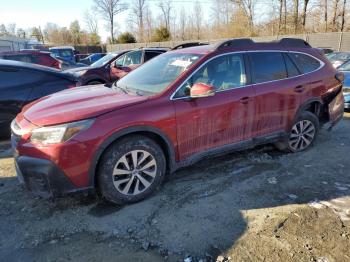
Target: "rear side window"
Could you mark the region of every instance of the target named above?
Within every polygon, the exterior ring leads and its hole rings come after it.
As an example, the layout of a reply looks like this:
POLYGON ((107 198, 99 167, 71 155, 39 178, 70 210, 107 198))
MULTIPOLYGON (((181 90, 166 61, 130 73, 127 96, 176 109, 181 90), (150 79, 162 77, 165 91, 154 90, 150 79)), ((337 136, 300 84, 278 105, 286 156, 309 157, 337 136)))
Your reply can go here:
POLYGON ((287 70, 288 77, 292 77, 297 76, 300 74, 297 68, 294 63, 289 56, 285 54, 284 56, 287 70))
POLYGON ((253 83, 260 83, 277 80, 287 78, 286 66, 281 52, 257 52, 255 53, 249 53, 252 69, 253 83))
POLYGON ((151 59, 161 54, 162 53, 150 51, 146 51, 145 53, 144 62, 146 62, 151 59))
POLYGON ((31 56, 27 55, 6 55, 5 54, 4 59, 9 60, 11 60, 23 62, 32 63, 32 61, 31 56))
POLYGON ((316 70, 321 66, 319 61, 312 57, 308 55, 299 53, 289 53, 289 55, 296 65, 300 71, 301 73, 305 74, 316 70))

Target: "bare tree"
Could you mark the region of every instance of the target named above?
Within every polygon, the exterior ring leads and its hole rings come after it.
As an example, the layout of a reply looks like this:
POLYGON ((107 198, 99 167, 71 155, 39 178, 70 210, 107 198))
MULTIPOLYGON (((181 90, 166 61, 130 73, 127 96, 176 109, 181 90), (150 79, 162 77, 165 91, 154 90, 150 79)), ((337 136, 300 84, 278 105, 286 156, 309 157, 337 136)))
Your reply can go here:
POLYGON ((102 16, 109 24, 110 34, 112 44, 113 43, 115 43, 114 31, 115 23, 115 17, 120 13, 126 10, 127 6, 120 0, 94 0, 95 6, 98 11, 102 16))
POLYGON ((171 12, 173 8, 171 0, 164 0, 160 2, 159 5, 158 5, 161 10, 161 14, 162 13, 165 25, 165 26, 169 31, 170 29, 170 22, 171 12))
POLYGON ((343 3, 342 13, 341 18, 342 18, 341 23, 341 30, 343 33, 345 22, 345 13, 347 0, 344 0, 343 3))
POLYGON ((243 11, 244 15, 247 17, 248 21, 249 30, 251 34, 253 34, 254 28, 254 16, 256 0, 232 0, 233 2, 237 4, 239 8, 243 11))
POLYGON ((283 4, 283 2, 285 0, 279 0, 279 17, 278 30, 278 34, 280 34, 282 21, 283 4))
POLYGON ((194 22, 196 34, 197 39, 199 40, 201 37, 202 20, 203 16, 202 7, 198 0, 197 0, 194 5, 193 15, 194 17, 194 22))
POLYGON ((97 35, 98 33, 98 21, 97 16, 96 16, 91 12, 88 10, 87 9, 84 13, 84 22, 86 26, 86 27, 89 32, 97 35))
POLYGON ((336 23, 338 12, 338 8, 339 0, 334 0, 333 7, 333 11, 332 26, 333 30, 336 31, 336 23))
POLYGON ((145 29, 147 41, 150 41, 151 37, 152 39, 153 29, 153 17, 151 12, 148 6, 147 6, 145 10, 145 29))
POLYGON ((309 3, 309 0, 304 0, 304 3, 302 15, 302 23, 303 29, 305 32, 306 20, 307 7, 309 3))
POLYGON ((324 16, 325 28, 325 32, 329 31, 328 30, 328 1, 326 0, 324 0, 324 16))
POLYGON ((139 41, 144 41, 144 26, 145 14, 147 6, 146 4, 146 0, 133 0, 132 7, 131 6, 132 21, 136 24, 137 28, 138 38, 139 41))
POLYGON ((294 4, 294 9, 293 14, 294 20, 293 18, 294 22, 294 32, 296 35, 298 28, 298 22, 299 6, 299 0, 293 0, 294 4))
POLYGON ((186 40, 186 35, 187 19, 187 15, 186 11, 184 7, 182 7, 180 11, 179 18, 179 36, 182 41, 186 40))
POLYGON ((284 8, 284 33, 286 33, 287 29, 287 0, 283 0, 284 4, 283 2, 284 8))

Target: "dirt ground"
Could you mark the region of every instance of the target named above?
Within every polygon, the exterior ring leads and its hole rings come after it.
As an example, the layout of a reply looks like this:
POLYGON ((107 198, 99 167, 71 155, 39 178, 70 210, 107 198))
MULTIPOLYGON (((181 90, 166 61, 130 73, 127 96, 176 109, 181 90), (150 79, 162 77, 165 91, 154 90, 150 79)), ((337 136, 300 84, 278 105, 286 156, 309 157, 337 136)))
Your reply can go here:
POLYGON ((7 261, 201 261, 350 261, 350 113, 332 132, 322 130, 314 147, 306 152, 295 154, 283 154, 268 146, 204 160, 194 166, 176 172, 153 197, 139 203, 127 206, 114 206, 90 196, 78 196, 52 201, 35 197, 19 186, 15 174, 8 141, 0 142, 0 260, 7 261))

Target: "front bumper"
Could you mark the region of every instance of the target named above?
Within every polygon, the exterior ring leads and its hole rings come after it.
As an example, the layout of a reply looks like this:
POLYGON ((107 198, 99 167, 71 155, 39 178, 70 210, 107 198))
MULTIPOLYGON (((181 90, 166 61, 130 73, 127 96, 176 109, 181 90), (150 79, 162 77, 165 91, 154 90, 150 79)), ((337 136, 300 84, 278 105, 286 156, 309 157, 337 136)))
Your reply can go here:
POLYGON ((17 146, 21 138, 13 133, 11 139, 12 147, 14 152, 15 168, 19 182, 25 186, 28 190, 37 195, 44 197, 59 197, 78 192, 92 192, 91 187, 81 187, 76 185, 65 175, 64 171, 60 168, 52 161, 39 157, 31 157, 18 154, 17 146))
POLYGON ((23 156, 16 156, 15 159, 15 166, 17 175, 20 183, 25 185, 27 189, 35 194, 39 195, 43 197, 58 197, 62 196, 82 190, 83 189, 75 187, 58 167, 52 162, 48 160, 23 156))

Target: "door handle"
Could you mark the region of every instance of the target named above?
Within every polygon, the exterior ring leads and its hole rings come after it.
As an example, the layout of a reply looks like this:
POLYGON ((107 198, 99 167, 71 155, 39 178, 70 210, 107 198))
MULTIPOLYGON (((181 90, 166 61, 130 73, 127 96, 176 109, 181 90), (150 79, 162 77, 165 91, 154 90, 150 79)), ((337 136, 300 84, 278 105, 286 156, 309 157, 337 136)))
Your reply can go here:
POLYGON ((298 93, 302 93, 304 91, 304 87, 301 85, 296 87, 295 86, 294 91, 298 93))
POLYGON ((247 104, 249 102, 250 98, 251 97, 244 97, 240 99, 240 102, 243 104, 247 104))

